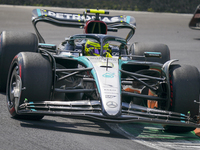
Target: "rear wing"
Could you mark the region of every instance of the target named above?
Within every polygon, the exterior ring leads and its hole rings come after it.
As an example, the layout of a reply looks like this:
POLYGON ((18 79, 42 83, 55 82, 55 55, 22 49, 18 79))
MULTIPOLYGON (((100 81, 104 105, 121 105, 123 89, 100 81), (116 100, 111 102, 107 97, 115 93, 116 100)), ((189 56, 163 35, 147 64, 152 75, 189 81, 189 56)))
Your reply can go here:
POLYGON ((189 24, 189 27, 192 29, 200 30, 200 5, 198 5, 192 18, 189 24))
POLYGON ((34 9, 32 12, 32 22, 37 35, 40 43, 45 43, 44 39, 43 38, 40 34, 36 26, 37 23, 40 22, 46 22, 57 26, 66 27, 80 28, 84 28, 86 22, 90 20, 94 20, 98 15, 98 20, 102 21, 106 23, 108 28, 108 31, 117 32, 118 30, 119 29, 124 28, 128 28, 131 30, 128 34, 126 38, 127 42, 128 41, 131 39, 135 32, 136 26, 135 18, 131 16, 99 16, 99 14, 109 14, 109 11, 90 9, 86 10, 83 14, 70 13, 56 12, 49 10, 38 9, 34 9), (86 13, 96 13, 96 17, 95 15, 89 15, 86 13))

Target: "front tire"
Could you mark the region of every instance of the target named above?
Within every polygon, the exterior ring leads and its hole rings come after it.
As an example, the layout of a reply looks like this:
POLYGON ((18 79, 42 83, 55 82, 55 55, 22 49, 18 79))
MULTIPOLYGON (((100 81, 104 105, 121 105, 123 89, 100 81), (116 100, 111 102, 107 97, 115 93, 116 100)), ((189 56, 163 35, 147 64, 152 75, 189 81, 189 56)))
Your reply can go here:
MULTIPOLYGON (((199 82, 199 72, 196 67, 187 65, 174 65, 170 66, 170 80, 171 94, 171 98, 170 111, 178 112, 187 115, 189 111, 191 118, 193 118, 199 114, 199 105, 195 103, 194 102, 195 99, 198 103, 199 101, 199 91, 200 87, 199 82)), ((188 132, 193 130, 196 128, 185 127, 169 126, 165 126, 165 130, 171 132, 188 132)))
POLYGON ((9 69, 9 68, 14 57, 20 52, 26 52, 24 51, 32 52, 36 52, 38 49, 38 40, 35 34, 31 33, 22 32, 4 31, 3 31, 0 36, 0 90, 1 92, 5 92, 6 90, 6 85, 9 69))
POLYGON ((47 59, 39 53, 23 52, 16 55, 16 56, 12 62, 9 73, 7 85, 7 106, 10 113, 14 118, 28 119, 35 120, 39 120, 43 118, 43 115, 20 115, 18 114, 19 108, 19 106, 25 102, 46 101, 50 100, 52 81, 52 72, 51 65, 48 59, 47 59))

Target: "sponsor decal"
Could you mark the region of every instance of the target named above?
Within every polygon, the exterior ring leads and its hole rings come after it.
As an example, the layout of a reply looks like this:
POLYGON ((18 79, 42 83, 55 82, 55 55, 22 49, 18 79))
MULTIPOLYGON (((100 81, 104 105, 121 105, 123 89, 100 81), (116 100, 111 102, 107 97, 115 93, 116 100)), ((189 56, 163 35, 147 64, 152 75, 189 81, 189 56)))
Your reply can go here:
POLYGON ((91 60, 102 60, 104 58, 100 57, 95 57, 97 56, 93 57, 92 56, 88 58, 91 60))
POLYGON ((116 92, 117 90, 118 89, 111 88, 107 89, 109 88, 105 88, 104 91, 107 92, 116 92))
POLYGON ((114 95, 105 95, 105 98, 107 98, 111 99, 117 96, 114 95))
POLYGON ((114 77, 114 73, 106 73, 102 75, 103 77, 108 78, 113 78, 114 77))
POLYGON ((112 56, 119 56, 119 52, 112 52, 112 56))
POLYGON ((106 84, 102 87, 106 88, 109 87, 107 88, 113 87, 113 85, 107 84, 106 84))
MULTIPOLYGON (((96 60, 103 62, 107 62, 107 58, 101 57, 95 57, 97 56, 94 57, 90 56, 88 57, 91 61, 96 60)), ((109 60, 108 58, 109 62, 114 62, 112 63, 118 62, 118 59, 114 58, 109 58, 109 60)))
MULTIPOLYGON (((45 15, 46 17, 46 15, 60 19, 67 19, 80 20, 84 20, 85 19, 86 21, 90 20, 95 18, 95 15, 87 15, 86 18, 86 20, 85 17, 83 14, 74 14, 64 13, 49 11, 44 12, 43 10, 43 12, 45 15)), ((115 17, 110 17, 103 16, 99 17, 100 20, 106 22, 112 22, 123 21, 124 19, 125 18, 115 17)))
POLYGON ((110 108, 115 108, 119 105, 117 103, 113 101, 110 101, 105 104, 110 108))
POLYGON ((98 63, 100 67, 108 67, 113 68, 114 66, 114 64, 110 62, 109 61, 107 65, 107 62, 100 62, 98 63))

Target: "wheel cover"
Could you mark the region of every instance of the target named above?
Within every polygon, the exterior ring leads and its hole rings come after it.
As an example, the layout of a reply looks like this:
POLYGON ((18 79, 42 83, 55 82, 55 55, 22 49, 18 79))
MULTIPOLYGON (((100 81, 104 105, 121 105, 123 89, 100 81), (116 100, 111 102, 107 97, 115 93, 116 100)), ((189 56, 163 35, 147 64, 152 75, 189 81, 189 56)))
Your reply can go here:
POLYGON ((8 90, 8 96, 9 96, 8 101, 8 105, 11 109, 14 105, 16 112, 18 109, 21 93, 22 85, 21 77, 19 75, 19 67, 18 66, 14 67, 14 68, 12 72, 12 76, 11 74, 8 90))

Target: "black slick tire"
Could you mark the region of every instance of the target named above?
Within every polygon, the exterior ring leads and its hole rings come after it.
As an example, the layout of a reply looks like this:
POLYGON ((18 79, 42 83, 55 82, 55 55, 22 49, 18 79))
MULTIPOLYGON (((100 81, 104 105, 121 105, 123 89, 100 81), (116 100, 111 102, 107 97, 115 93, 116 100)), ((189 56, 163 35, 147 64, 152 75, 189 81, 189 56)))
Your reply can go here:
MULTIPOLYGON (((193 118, 197 115, 199 114, 199 105, 194 102, 195 99, 198 103, 199 101, 199 91, 200 87, 199 82, 199 72, 196 67, 188 65, 171 65, 170 68, 170 75, 171 98, 170 111, 178 112, 187 115, 189 112, 192 119, 193 118)), ((165 130, 171 132, 188 132, 193 130, 196 128, 185 127, 169 126, 165 126, 165 130)))
POLYGON ((44 118, 43 117, 43 115, 20 115, 17 113, 19 109, 19 106, 25 102, 48 101, 50 100, 51 93, 52 79, 52 69, 51 64, 48 59, 43 56, 39 53, 27 52, 22 52, 15 56, 15 57, 12 62, 9 73, 7 85, 7 94, 6 92, 7 100, 7 106, 10 113, 14 118, 37 120, 44 118))
POLYGON ((38 40, 35 34, 31 33, 21 32, 3 31, 0 35, 0 90, 1 92, 5 92, 6 90, 6 85, 9 68, 12 61, 15 56, 16 55, 20 52, 24 52, 27 51, 32 52, 36 52, 38 48, 38 40))

